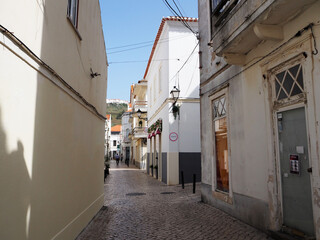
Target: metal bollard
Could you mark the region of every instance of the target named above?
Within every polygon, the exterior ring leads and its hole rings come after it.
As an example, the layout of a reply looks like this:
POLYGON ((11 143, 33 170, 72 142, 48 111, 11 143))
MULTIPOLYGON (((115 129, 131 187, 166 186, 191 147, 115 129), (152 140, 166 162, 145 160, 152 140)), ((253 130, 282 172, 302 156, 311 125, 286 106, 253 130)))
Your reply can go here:
POLYGON ((182 189, 184 189, 184 175, 182 170, 181 172, 181 177, 182 189))
POLYGON ((196 188, 196 174, 193 174, 193 194, 195 194, 196 188))

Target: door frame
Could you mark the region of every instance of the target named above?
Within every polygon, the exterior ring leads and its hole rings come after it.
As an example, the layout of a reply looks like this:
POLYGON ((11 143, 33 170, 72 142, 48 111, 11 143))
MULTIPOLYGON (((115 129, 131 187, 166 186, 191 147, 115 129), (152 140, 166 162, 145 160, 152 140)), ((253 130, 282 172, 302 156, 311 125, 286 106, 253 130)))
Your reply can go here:
MULTIPOLYGON (((278 196, 279 210, 278 217, 279 215, 279 219, 280 229, 283 225, 284 219, 283 208, 284 204, 283 199, 283 189, 281 177, 280 151, 279 146, 279 134, 277 114, 282 112, 296 109, 300 108, 304 108, 305 114, 305 118, 308 152, 308 156, 309 166, 312 167, 311 149, 309 125, 308 113, 309 111, 308 109, 307 92, 311 87, 309 83, 308 85, 306 72, 309 71, 308 61, 301 56, 303 55, 298 55, 274 67, 268 71, 268 81, 269 95, 271 115, 272 122, 273 140, 274 158, 275 163, 276 185, 277 183, 276 190, 278 196), (302 65, 303 75, 304 89, 304 93, 303 97, 299 98, 294 98, 281 104, 275 104, 274 73, 279 70, 287 68, 295 65, 293 64, 299 63, 302 65)), ((310 180, 311 194, 311 202, 313 213, 314 213, 313 194, 313 181, 311 173, 309 176, 310 180)), ((315 227, 315 213, 313 215, 313 223, 315 227)), ((316 236, 316 230, 315 233, 316 236)))

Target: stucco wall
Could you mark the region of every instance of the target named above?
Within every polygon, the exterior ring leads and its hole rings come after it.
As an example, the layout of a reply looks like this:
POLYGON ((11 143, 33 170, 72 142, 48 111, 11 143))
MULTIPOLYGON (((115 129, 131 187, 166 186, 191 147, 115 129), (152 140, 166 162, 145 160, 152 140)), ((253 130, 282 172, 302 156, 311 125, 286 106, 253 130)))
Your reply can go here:
MULTIPOLYGON (((6 37, 1 35, 0 61, 1 65, 0 82, 0 163, 1 167, 0 174, 0 189, 4 197, 0 199, 0 207, 2 211, 0 218, 0 239, 74 239, 103 205, 103 167, 104 145, 104 121, 71 92, 60 84, 58 79, 35 61, 6 37)), ((26 1, 13 2, 8 0, 0 10, 0 22, 58 74, 62 78, 96 108, 104 116, 107 82, 107 63, 98 1, 86 1, 80 4, 79 15, 79 31, 82 38, 81 42, 66 17, 67 1, 41 0, 32 2, 26 1), (90 79, 90 67, 102 75, 94 79, 90 79)))
MULTIPOLYGON (((208 45, 210 38, 210 33, 208 1, 204 0, 199 0, 199 7, 200 51, 202 51, 201 90, 201 121, 202 165, 203 199, 208 202, 241 219, 264 230, 268 229, 279 230, 282 224, 281 207, 281 184, 279 179, 276 156, 277 146, 275 128, 272 113, 272 103, 270 97, 268 71, 274 67, 305 52, 305 75, 307 100, 306 105, 307 125, 309 137, 310 160, 313 170, 311 178, 315 228, 320 229, 319 210, 319 158, 319 116, 318 105, 320 92, 319 83, 319 54, 313 56, 314 45, 310 30, 295 38, 292 38, 297 32, 312 22, 316 24, 313 28, 316 44, 320 44, 319 39, 320 35, 318 14, 320 7, 319 1, 309 6, 283 25, 284 40, 280 41, 263 41, 246 55, 242 66, 227 65, 223 58, 216 56, 208 45), (230 204, 220 199, 211 196, 215 189, 215 168, 213 132, 211 111, 212 107, 211 100, 214 99, 214 94, 219 92, 222 87, 227 90, 228 96, 228 131, 230 154, 230 183, 231 191, 229 195, 234 201, 230 204), (248 206, 254 202, 254 206, 245 213, 240 208, 246 201, 248 206), (251 220, 261 215, 259 224, 251 220), (263 56, 267 56, 256 64, 252 64, 263 56), (265 55, 278 48, 268 56, 265 55), (228 85, 222 84, 228 81, 228 85)), ((317 240, 320 235, 319 230, 317 230, 317 240)))

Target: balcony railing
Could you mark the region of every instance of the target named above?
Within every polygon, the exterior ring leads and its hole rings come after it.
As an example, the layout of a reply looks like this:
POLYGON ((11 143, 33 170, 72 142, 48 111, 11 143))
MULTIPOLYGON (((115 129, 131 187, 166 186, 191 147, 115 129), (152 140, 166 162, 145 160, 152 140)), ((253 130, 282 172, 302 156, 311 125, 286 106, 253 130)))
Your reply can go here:
POLYGON ((148 131, 147 127, 135 127, 132 131, 133 138, 147 138, 147 131, 148 133, 147 129, 148 131))
POLYGON ((135 101, 133 105, 133 111, 135 112, 139 110, 139 108, 142 112, 146 112, 147 111, 148 103, 147 101, 135 101))

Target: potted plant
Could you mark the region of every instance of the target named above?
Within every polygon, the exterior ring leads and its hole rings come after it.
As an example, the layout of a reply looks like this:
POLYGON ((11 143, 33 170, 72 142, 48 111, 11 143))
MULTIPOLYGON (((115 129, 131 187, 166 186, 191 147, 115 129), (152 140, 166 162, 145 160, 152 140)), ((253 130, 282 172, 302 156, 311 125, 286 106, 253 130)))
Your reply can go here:
POLYGON ((181 107, 175 104, 172 106, 172 112, 175 120, 177 116, 179 113, 179 109, 181 107))

